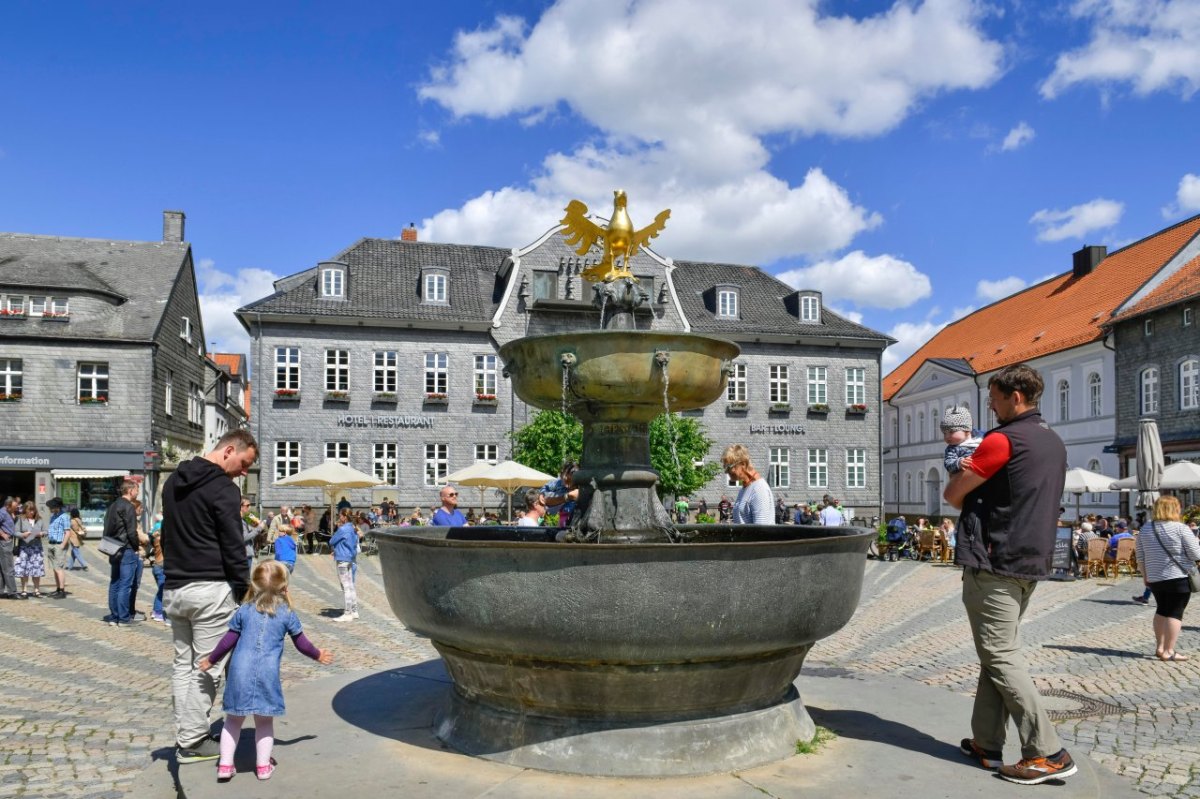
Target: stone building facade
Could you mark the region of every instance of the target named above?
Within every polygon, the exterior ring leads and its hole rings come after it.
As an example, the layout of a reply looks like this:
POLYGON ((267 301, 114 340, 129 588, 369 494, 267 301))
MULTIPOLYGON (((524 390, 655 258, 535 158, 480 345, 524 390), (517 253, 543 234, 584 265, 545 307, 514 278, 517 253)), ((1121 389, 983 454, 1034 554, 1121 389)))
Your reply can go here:
POLYGON ((199 451, 203 443, 204 344, 191 249, 183 239, 183 212, 165 211, 162 242, 132 242, 6 233, 0 235, 0 422, 6 434, 0 450, 0 493, 36 498, 41 504, 56 494, 80 510, 90 526, 96 526, 123 475, 147 480, 147 496, 152 504, 159 470, 155 454, 169 446, 184 451, 199 451))
MULTIPOLYGON (((434 506, 443 476, 477 461, 510 458, 510 434, 537 413, 515 397, 497 353, 503 344, 528 335, 599 327, 599 313, 591 304, 591 287, 579 275, 597 256, 579 257, 565 245, 557 227, 526 247, 514 250, 418 242, 410 229, 401 240, 362 239, 329 261, 277 282, 275 293, 237 311, 252 340, 257 414, 252 428, 264 446, 262 497, 267 506, 319 500, 319 492, 273 487, 274 480, 332 457, 385 480, 386 488, 347 493, 358 506, 387 495, 406 508, 434 506)), ((879 512, 879 362, 890 339, 823 309, 818 292, 798 292, 754 267, 674 261, 647 249, 636 255, 630 268, 651 298, 635 315, 638 328, 701 333, 729 338, 743 347, 728 399, 696 413, 715 442, 709 459, 731 442, 747 443, 760 470, 776 485, 776 494, 794 502, 833 493, 865 519, 879 512)), ((721 475, 695 497, 715 506, 722 493, 734 493, 721 475)))

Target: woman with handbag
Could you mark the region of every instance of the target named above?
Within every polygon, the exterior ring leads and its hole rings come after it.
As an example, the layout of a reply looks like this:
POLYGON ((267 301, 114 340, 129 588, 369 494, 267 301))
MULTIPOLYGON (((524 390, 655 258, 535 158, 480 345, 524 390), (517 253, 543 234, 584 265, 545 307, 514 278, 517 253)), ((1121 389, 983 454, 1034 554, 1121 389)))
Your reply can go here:
POLYGON ((1187 526, 1181 523, 1181 505, 1177 498, 1165 495, 1155 502, 1151 521, 1145 524, 1137 537, 1136 553, 1146 584, 1154 595, 1157 605, 1153 626, 1156 642, 1156 655, 1160 660, 1179 662, 1191 659, 1174 650, 1182 625, 1182 616, 1192 593, 1200 584, 1200 575, 1196 568, 1196 561, 1200 559, 1200 544, 1187 526))
POLYGON ((67 538, 70 548, 70 554, 67 566, 68 570, 82 569, 86 571, 88 567, 81 557, 80 549, 84 544, 86 532, 82 522, 80 512, 73 508, 69 511, 70 519, 70 525, 67 538))

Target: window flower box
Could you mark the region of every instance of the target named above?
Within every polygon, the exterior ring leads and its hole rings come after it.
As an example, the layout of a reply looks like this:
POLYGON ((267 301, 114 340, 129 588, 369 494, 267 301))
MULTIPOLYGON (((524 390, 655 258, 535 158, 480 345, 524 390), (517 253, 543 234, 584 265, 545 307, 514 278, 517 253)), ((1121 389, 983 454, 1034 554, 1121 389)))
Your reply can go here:
POLYGON ((781 402, 772 403, 769 409, 769 413, 789 413, 792 409, 791 403, 781 402))
POLYGON ((496 394, 480 393, 476 393, 474 400, 474 404, 479 405, 488 405, 492 406, 497 405, 498 401, 496 394))
POLYGON ((331 402, 348 403, 350 400, 350 395, 348 391, 327 391, 325 394, 325 400, 331 402))
POLYGON ((375 392, 372 398, 372 401, 378 403, 396 403, 398 398, 396 392, 375 392))
POLYGON ((65 322, 69 321, 69 312, 63 312, 45 311, 41 316, 42 321, 61 322, 65 322))
POLYGON ((26 311, 23 309, 8 309, 0 308, 0 319, 23 319, 27 317, 26 311))
POLYGON ((80 396, 78 399, 80 405, 107 405, 108 401, 107 396, 102 395, 96 396, 92 396, 80 396))
POLYGON ((810 404, 807 409, 809 413, 818 414, 827 414, 829 410, 828 404, 822 403, 816 403, 814 404, 810 404))
POLYGON ((742 401, 728 401, 726 407, 727 413, 742 414, 747 412, 749 407, 748 402, 742 401))
POLYGON ((424 394, 424 404, 429 405, 448 405, 448 395, 444 393, 431 393, 433 392, 424 394))
POLYGON ((0 403, 11 403, 20 402, 22 398, 22 394, 18 391, 13 393, 0 393, 0 403))
POLYGON ((275 399, 282 401, 299 402, 300 400, 300 393, 299 389, 278 388, 274 393, 275 399))
POLYGON ((868 409, 866 404, 862 403, 847 404, 846 411, 848 415, 865 415, 868 409))

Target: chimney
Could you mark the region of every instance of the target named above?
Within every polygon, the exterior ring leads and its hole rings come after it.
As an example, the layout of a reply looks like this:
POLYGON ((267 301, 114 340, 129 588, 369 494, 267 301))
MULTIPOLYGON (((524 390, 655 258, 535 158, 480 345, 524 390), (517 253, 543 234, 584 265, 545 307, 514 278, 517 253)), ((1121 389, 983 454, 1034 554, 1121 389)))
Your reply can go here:
POLYGON ((1073 254, 1073 275, 1078 279, 1091 273, 1105 258, 1107 254, 1107 246, 1088 245, 1073 254))
POLYGON ((401 241, 408 242, 414 242, 418 241, 418 235, 414 223, 410 222, 409 226, 403 229, 401 235, 401 241))
POLYGON ((180 243, 184 242, 184 228, 185 214, 181 211, 164 210, 163 215, 163 242, 176 242, 180 243))

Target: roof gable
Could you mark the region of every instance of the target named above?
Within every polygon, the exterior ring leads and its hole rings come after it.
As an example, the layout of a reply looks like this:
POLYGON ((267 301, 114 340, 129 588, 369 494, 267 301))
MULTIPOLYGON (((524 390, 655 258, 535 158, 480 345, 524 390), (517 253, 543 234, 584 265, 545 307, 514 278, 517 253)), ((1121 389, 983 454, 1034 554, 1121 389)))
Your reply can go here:
POLYGON ((1189 261, 1149 293, 1133 304, 1121 311, 1107 323, 1107 327, 1192 299, 1200 297, 1200 255, 1189 261))

